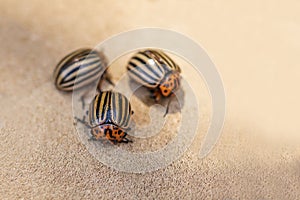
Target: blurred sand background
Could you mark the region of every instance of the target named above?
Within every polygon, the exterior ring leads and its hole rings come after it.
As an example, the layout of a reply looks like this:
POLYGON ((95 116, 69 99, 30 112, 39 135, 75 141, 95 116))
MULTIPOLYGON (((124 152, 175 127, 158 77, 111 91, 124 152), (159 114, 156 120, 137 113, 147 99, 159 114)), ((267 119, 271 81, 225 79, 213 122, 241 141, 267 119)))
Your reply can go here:
MULTIPOLYGON (((300 95, 299 94, 300 74, 299 63, 300 41, 300 1, 182 1, 178 2, 153 0, 145 1, 63 1, 53 0, 49 2, 0 0, 0 103, 1 107, 0 124, 0 199, 112 199, 300 199, 300 128, 298 120, 300 95), (130 174, 115 171, 100 163, 92 157, 76 136, 72 117, 71 96, 57 92, 52 82, 52 72, 59 59, 67 53, 80 47, 94 46, 111 35, 131 29, 152 26, 172 29, 187 35, 202 45, 217 67, 223 79, 227 98, 227 115, 223 133, 211 154, 202 160, 197 157, 196 144, 182 157, 166 168, 151 173, 141 174, 130 174)), ((198 140, 203 142, 203 134, 199 134, 198 140)))

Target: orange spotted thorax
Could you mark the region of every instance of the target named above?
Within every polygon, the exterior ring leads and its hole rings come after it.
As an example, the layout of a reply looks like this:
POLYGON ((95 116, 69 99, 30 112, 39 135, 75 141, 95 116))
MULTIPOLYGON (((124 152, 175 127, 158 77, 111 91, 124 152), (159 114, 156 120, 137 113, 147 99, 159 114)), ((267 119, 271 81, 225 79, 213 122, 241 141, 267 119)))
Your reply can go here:
POLYGON ((159 88, 161 92, 161 94, 165 97, 167 97, 174 92, 180 87, 180 73, 176 71, 170 71, 165 77, 162 81, 160 85, 159 84, 159 88))
POLYGON ((119 127, 112 124, 102 124, 104 125, 99 125, 99 126, 94 128, 93 130, 93 134, 96 140, 100 139, 102 137, 106 137, 108 140, 113 141, 115 140, 119 142, 122 142, 123 139, 126 135, 126 133, 120 128, 119 127))

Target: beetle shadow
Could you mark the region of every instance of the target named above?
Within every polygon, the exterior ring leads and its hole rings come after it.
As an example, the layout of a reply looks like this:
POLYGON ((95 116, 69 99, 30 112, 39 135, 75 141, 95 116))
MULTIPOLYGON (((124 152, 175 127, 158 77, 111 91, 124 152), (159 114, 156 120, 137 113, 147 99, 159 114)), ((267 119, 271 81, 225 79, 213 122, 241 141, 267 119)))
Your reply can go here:
POLYGON ((133 91, 133 95, 137 97, 139 100, 147 106, 150 107, 154 105, 158 104, 166 108, 167 108, 169 101, 171 101, 169 107, 168 114, 173 114, 181 111, 181 109, 184 105, 184 95, 185 95, 183 90, 181 86, 174 94, 176 95, 173 97, 163 97, 157 102, 151 97, 151 93, 149 89, 137 83, 133 80, 129 80, 129 86, 132 91, 133 91))

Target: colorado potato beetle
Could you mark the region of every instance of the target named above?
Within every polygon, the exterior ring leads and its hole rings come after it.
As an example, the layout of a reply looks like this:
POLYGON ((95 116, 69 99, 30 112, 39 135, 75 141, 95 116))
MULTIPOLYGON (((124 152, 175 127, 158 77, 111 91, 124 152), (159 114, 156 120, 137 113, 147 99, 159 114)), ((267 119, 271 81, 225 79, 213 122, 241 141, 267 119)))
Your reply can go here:
POLYGON ((109 76, 105 72, 107 64, 106 58, 102 52, 98 52, 89 48, 82 48, 72 52, 64 57, 57 65, 54 71, 54 75, 55 85, 58 90, 65 91, 72 91, 81 88, 90 84, 99 79, 101 74, 107 81, 111 83, 109 76), (76 79, 76 84, 74 83, 76 79))
POLYGON ((133 114, 129 100, 123 95, 121 93, 109 91, 100 91, 93 99, 90 104, 88 114, 88 123, 83 120, 76 119, 83 123, 91 129, 92 139, 97 140, 104 137, 115 144, 117 143, 127 143, 132 141, 126 138, 127 134, 126 131, 130 130, 129 126, 131 117, 133 114))
MULTIPOLYGON (((128 62, 127 69, 130 77, 137 82, 146 87, 152 92, 151 97, 157 102, 163 97, 174 96, 174 92, 179 89, 181 76, 180 77, 181 70, 179 66, 167 55, 163 52, 159 50, 148 49, 146 50, 140 51, 133 55, 128 62)), ((168 113, 168 110, 171 99, 170 98, 165 115, 168 113)))

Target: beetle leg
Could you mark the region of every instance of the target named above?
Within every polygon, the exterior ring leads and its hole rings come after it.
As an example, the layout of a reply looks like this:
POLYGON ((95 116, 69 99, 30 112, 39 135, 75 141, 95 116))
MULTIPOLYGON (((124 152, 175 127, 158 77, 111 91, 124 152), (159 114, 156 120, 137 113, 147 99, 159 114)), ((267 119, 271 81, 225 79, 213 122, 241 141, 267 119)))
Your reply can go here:
POLYGON ((82 105, 82 109, 84 109, 85 105, 84 97, 86 94, 85 92, 84 95, 83 94, 80 98, 82 105))
POLYGON ((108 140, 111 144, 116 145, 117 144, 117 140, 115 139, 111 139, 113 138, 106 140, 107 142, 108 140))
POLYGON ((150 98, 155 99, 155 89, 149 89, 150 93, 150 98))
POLYGON ((126 138, 122 138, 124 139, 120 142, 124 143, 128 143, 130 141, 126 138))
POLYGON ((151 94, 150 93, 150 98, 154 99, 156 103, 157 102, 160 100, 161 96, 160 92, 157 90, 150 90, 151 94))
POLYGON ((90 141, 96 141, 97 140, 93 134, 92 135, 92 131, 91 129, 91 134, 92 136, 87 140, 90 141))
POLYGON ((158 90, 155 94, 155 102, 157 102, 161 99, 161 95, 159 91, 158 90))
POLYGON ((89 124, 85 121, 85 117, 84 115, 83 119, 80 119, 76 117, 73 118, 77 121, 75 122, 79 122, 86 126, 87 128, 91 128, 89 124))
POLYGON ((130 139, 126 138, 127 134, 125 131, 124 136, 121 142, 123 143, 127 143, 131 142, 132 144, 132 140, 128 140, 130 139))
POLYGON ((173 95, 172 95, 169 100, 167 106, 165 113, 163 117, 165 117, 169 112, 169 107, 171 103, 171 102, 173 99, 173 95))
POLYGON ((132 143, 134 141, 127 139, 129 138, 123 138, 122 143, 132 143))
POLYGON ((84 109, 86 104, 85 105, 85 100, 84 100, 86 96, 87 96, 90 91, 88 88, 82 95, 81 94, 80 100, 82 103, 82 109, 84 109))

